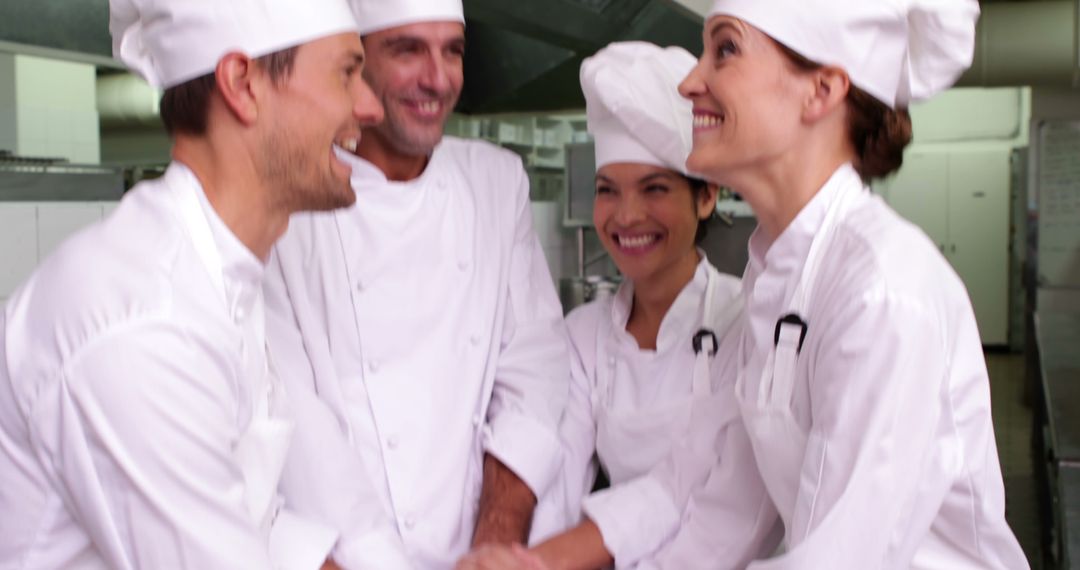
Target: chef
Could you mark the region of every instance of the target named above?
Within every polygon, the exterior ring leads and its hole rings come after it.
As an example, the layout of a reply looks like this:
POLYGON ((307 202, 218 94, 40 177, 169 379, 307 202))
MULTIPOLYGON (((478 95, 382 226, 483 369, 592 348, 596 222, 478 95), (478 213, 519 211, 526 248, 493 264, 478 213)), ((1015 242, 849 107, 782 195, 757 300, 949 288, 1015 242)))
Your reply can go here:
MULTIPOLYGON (((615 296, 578 308, 567 317, 573 357, 571 398, 559 430, 566 453, 559 493, 542 502, 538 515, 546 514, 556 499, 563 499, 565 521, 581 524, 536 547, 535 552, 551 567, 592 567, 613 561, 617 567, 693 567, 710 558, 715 568, 742 568, 760 552, 775 524, 775 515, 753 461, 729 466, 728 487, 740 489, 729 507, 748 522, 713 536, 662 533, 644 541, 636 533, 650 526, 650 519, 632 518, 640 509, 651 509, 658 520, 671 503, 642 494, 622 494, 670 454, 676 445, 691 438, 691 429, 707 432, 694 435, 723 442, 709 451, 713 461, 723 461, 734 445, 749 449, 732 390, 742 302, 740 279, 717 272, 696 244, 702 239, 716 202, 716 187, 690 175, 684 166, 692 144, 692 105, 676 89, 697 62, 689 52, 677 47, 662 48, 645 42, 618 42, 607 46, 581 64, 581 82, 586 100, 588 127, 595 140, 597 167, 594 221, 600 241, 625 279, 615 296), (612 489, 587 498, 599 467, 608 475, 612 489), (708 422, 690 422, 696 410, 706 415, 708 422)), ((696 515, 692 507, 686 514, 675 512, 671 516, 688 520, 696 515)))
MULTIPOLYGON (((376 122, 383 112, 361 77, 364 53, 353 14, 344 0, 111 0, 110 25, 116 57, 164 93, 160 114, 174 141, 172 162, 161 179, 136 185, 108 218, 69 239, 19 288, 3 311, 0 329, 0 568, 207 569, 335 567, 338 530, 285 509, 276 488, 292 433, 321 428, 312 422, 294 425, 294 414, 313 404, 289 399, 266 354, 261 284, 265 260, 293 211, 349 206, 356 199, 349 185, 350 166, 333 155, 334 146, 355 146, 362 126, 376 122)), ((395 544, 390 535, 372 540, 392 560, 395 544)), ((321 451, 310 449, 309 460, 319 461, 321 451)))
POLYGON ((750 261, 743 279, 748 323, 739 348, 736 396, 757 465, 784 525, 783 554, 749 566, 755 569, 802 568, 1028 568, 1027 562, 1004 517, 1004 492, 992 424, 989 383, 975 316, 962 282, 930 240, 868 190, 868 182, 897 171, 912 133, 907 107, 948 88, 971 62, 979 5, 974 0, 716 0, 704 27, 705 52, 680 89, 693 102, 695 135, 687 167, 740 192, 760 221, 749 243, 750 261))
MULTIPOLYGON (((536 499, 544 493, 560 467, 557 425, 568 395, 569 367, 561 308, 532 222, 527 176, 516 154, 483 142, 442 137, 443 128, 460 95, 463 80, 464 22, 461 0, 355 0, 367 57, 364 74, 385 109, 385 122, 365 129, 358 146, 338 155, 352 167, 357 207, 333 213, 296 216, 273 254, 267 284, 269 347, 292 393, 317 394, 328 410, 325 421, 339 426, 338 435, 368 467, 353 476, 365 480, 379 497, 365 506, 388 513, 416 568, 448 568, 477 543, 525 541, 536 499)), ((285 475, 288 496, 306 509, 334 517, 355 503, 355 497, 302 492, 306 481, 285 475)), ((330 462, 323 469, 343 470, 342 463, 330 462)))

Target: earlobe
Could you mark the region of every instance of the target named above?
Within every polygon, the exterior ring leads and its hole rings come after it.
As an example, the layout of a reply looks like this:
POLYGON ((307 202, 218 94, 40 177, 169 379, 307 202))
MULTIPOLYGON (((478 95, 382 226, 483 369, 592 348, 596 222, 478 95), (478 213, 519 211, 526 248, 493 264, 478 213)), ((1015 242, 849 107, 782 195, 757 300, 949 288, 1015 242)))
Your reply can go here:
POLYGON ((215 78, 218 88, 226 107, 237 120, 246 125, 252 124, 258 116, 259 71, 255 60, 243 54, 235 52, 227 54, 219 61, 215 71, 215 78))
POLYGON ((719 188, 717 184, 713 183, 708 183, 706 189, 698 203, 698 218, 702 220, 707 220, 712 214, 716 207, 718 199, 719 188))

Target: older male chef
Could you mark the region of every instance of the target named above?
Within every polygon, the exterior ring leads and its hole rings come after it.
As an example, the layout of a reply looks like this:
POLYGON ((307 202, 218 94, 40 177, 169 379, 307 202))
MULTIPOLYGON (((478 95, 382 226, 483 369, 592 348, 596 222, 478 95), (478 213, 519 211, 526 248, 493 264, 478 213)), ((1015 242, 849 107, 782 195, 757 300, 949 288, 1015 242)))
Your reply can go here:
MULTIPOLYGON (((460 0, 357 0, 355 4, 369 61, 364 74, 385 108, 386 121, 365 131, 355 153, 344 157, 352 166, 357 207, 335 213, 295 216, 287 234, 275 248, 267 284, 269 348, 292 392, 316 393, 326 402, 345 437, 368 464, 366 475, 382 497, 374 506, 391 514, 416 567, 448 568, 475 543, 525 541, 537 495, 543 494, 560 466, 556 427, 567 397, 569 369, 561 311, 531 220, 527 177, 517 156, 486 143, 442 138, 443 125, 460 95, 465 23, 460 0)), ((302 481, 285 478, 292 499, 330 514, 342 508, 339 500, 307 498, 302 481)))
MULTIPOLYGON (((284 510, 275 490, 297 414, 318 406, 318 402, 287 400, 266 356, 261 283, 265 260, 293 211, 348 206, 355 198, 349 184, 350 168, 331 153, 335 143, 353 145, 363 126, 381 118, 381 108, 360 76, 364 53, 351 9, 343 0, 111 0, 110 23, 116 55, 156 87, 163 88, 162 117, 174 140, 173 162, 161 179, 137 185, 110 216, 63 244, 13 296, 0 322, 0 567, 27 569, 75 568, 160 569, 318 568, 327 562, 338 532, 284 510)), ((339 542, 331 557, 348 567, 394 560, 396 533, 378 537, 379 515, 369 510, 354 517, 352 526, 370 531, 357 540, 339 542)), ((318 422, 304 421, 296 432, 320 429, 318 422)), ((320 448, 308 451, 316 463, 320 448)), ((325 481, 311 473, 311 485, 325 481)))

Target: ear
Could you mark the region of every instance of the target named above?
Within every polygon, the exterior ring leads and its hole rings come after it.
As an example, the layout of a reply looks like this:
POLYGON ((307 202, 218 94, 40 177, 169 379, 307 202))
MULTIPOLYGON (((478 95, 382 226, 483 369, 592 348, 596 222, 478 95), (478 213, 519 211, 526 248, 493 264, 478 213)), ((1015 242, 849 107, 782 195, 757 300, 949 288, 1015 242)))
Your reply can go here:
POLYGON ((715 209, 718 198, 719 188, 717 184, 709 182, 706 187, 705 191, 698 194, 697 203, 697 215, 699 219, 706 220, 711 216, 715 209))
POLYGON ((245 125, 252 125, 258 117, 258 106, 263 70, 253 59, 243 53, 231 52, 222 57, 215 69, 215 77, 217 88, 221 95, 226 107, 237 120, 245 125))
POLYGON ((846 72, 837 67, 825 66, 810 73, 809 77, 812 82, 812 91, 806 102, 803 115, 806 121, 815 122, 826 116, 830 115, 835 109, 843 105, 850 89, 850 80, 846 72))

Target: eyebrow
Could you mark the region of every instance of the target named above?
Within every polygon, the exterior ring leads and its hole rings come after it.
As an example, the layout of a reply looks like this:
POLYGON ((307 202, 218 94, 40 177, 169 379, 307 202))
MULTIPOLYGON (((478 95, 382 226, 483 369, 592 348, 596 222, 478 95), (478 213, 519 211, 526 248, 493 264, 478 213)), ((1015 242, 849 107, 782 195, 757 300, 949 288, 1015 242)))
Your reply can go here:
POLYGON ((738 29, 731 21, 723 20, 718 22, 710 29, 709 36, 713 37, 725 29, 728 29, 735 33, 738 33, 738 29))
POLYGON ((665 172, 657 172, 645 176, 638 180, 638 184, 642 184, 653 181, 657 179, 661 179, 670 181, 675 179, 671 173, 665 172))

